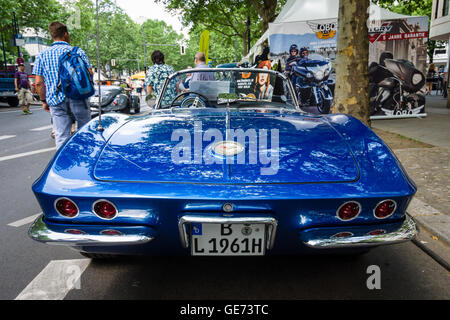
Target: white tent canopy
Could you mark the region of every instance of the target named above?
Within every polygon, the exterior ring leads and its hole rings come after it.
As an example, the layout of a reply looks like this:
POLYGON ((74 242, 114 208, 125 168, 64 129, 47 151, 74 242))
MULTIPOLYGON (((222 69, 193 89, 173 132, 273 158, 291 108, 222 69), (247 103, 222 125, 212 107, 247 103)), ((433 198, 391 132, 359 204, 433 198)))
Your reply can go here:
MULTIPOLYGON (((317 20, 338 18, 339 8, 339 0, 288 0, 287 2, 277 17, 272 24, 277 24, 293 22, 317 20)), ((369 19, 373 20, 400 19, 408 16, 395 13, 371 3, 369 11, 369 19)), ((253 61, 254 57, 262 52, 262 45, 269 37, 269 28, 249 51, 249 53, 241 60, 246 61, 253 61)))

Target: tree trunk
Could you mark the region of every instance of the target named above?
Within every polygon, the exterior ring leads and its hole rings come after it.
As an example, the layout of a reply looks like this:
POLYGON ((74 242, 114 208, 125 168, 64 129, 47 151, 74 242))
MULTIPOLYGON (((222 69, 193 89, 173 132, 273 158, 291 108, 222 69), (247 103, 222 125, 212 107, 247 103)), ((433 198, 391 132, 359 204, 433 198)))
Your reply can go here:
POLYGON ((334 107, 334 112, 343 113, 356 117, 370 127, 369 92, 368 63, 368 55, 369 47, 367 23, 368 15, 369 0, 340 0, 339 8, 337 50, 336 67, 336 81, 334 107))

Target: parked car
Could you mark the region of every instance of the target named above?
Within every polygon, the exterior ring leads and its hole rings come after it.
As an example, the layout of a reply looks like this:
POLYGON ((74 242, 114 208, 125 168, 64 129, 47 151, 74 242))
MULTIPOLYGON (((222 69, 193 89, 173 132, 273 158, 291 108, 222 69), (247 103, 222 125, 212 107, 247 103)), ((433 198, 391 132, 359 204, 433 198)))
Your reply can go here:
POLYGON ((0 102, 2 102, 6 103, 11 107, 17 107, 19 103, 18 97, 16 91, 15 93, 14 72, 0 72, 0 102))
MULTIPOLYGON (((131 90, 127 90, 127 89, 120 86, 105 86, 100 86, 101 96, 102 96, 101 101, 102 101, 101 105, 102 113, 114 112, 118 112, 130 114, 132 109, 134 113, 140 113, 140 100, 139 96, 133 95, 131 94, 131 90)), ((96 91, 94 95, 90 98, 91 112, 92 117, 98 116, 99 110, 99 100, 100 102, 98 86, 96 86, 96 91)))
MULTIPOLYGON (((28 231, 32 239, 45 243, 72 246, 86 256, 97 258, 117 254, 242 256, 253 255, 300 254, 307 252, 360 252, 380 245, 393 244, 412 239, 416 233, 415 223, 405 211, 417 188, 390 149, 373 131, 358 120, 346 114, 312 115, 300 110, 291 82, 282 73, 261 69, 211 69, 180 70, 167 78, 155 107, 149 114, 141 117, 131 117, 118 113, 105 114, 101 119, 96 118, 77 131, 58 151, 48 166, 32 187, 43 211, 28 231), (177 92, 176 85, 189 73, 212 72, 215 80, 201 81, 193 77, 189 91, 177 92)), ((212 79, 200 73, 199 79, 212 79)))

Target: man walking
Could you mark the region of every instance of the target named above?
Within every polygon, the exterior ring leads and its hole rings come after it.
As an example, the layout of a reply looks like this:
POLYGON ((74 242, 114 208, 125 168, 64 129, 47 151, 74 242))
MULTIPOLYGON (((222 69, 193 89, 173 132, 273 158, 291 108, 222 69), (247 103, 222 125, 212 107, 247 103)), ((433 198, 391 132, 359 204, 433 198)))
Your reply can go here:
MULTIPOLYGON (((71 128, 72 124, 71 113, 72 113, 77 122, 79 128, 91 120, 89 101, 88 99, 78 100, 71 99, 65 96, 61 89, 60 82, 59 67, 59 57, 73 49, 70 45, 70 37, 67 28, 63 23, 57 22, 52 22, 49 26, 49 31, 52 38, 53 42, 50 48, 40 54, 36 59, 33 72, 36 76, 36 88, 42 103, 42 108, 51 114, 55 135, 55 140, 56 146, 58 149, 71 134, 71 128)), ((93 73, 88 58, 82 49, 78 49, 78 53, 84 62, 88 66, 91 76, 93 73)))
POLYGON ((20 62, 18 66, 19 66, 19 70, 15 74, 14 79, 15 77, 15 89, 18 94, 19 105, 21 106, 22 112, 23 115, 32 114, 32 113, 29 109, 30 105, 33 100, 33 97, 30 90, 31 86, 28 78, 28 74, 24 71, 25 69, 24 64, 20 62))

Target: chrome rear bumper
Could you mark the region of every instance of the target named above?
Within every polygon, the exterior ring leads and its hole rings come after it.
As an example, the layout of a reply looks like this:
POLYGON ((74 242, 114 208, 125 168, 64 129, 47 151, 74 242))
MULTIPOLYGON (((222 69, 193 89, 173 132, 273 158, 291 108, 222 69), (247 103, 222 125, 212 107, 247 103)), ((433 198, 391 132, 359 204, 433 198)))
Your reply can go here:
MULTIPOLYGON (((34 240, 48 244, 74 246, 103 246, 126 245, 133 245, 146 243, 154 239, 153 237, 143 234, 130 234, 108 235, 89 233, 75 234, 57 231, 50 229, 43 220, 43 215, 40 215, 35 221, 30 228, 28 234, 34 240)), ((120 229, 119 227, 114 229, 120 229)))
POLYGON ((410 216, 406 214, 405 220, 402 225, 397 231, 378 235, 355 236, 342 238, 320 238, 310 239, 306 241, 303 241, 303 244, 310 248, 317 249, 351 248, 358 247, 366 247, 393 244, 411 240, 416 236, 417 232, 416 224, 410 216))

